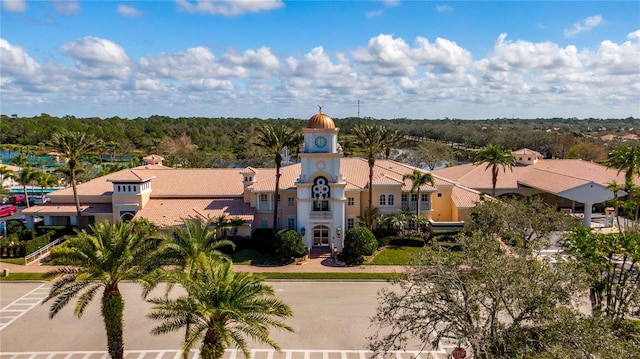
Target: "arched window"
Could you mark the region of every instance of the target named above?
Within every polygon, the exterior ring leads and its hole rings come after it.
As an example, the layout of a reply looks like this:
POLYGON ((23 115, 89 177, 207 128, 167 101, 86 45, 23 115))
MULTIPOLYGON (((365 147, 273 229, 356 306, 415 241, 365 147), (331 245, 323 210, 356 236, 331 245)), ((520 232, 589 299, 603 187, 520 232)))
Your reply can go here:
POLYGON ((386 196, 383 194, 381 194, 380 196, 379 203, 380 201, 379 205, 381 206, 385 206, 386 204, 386 196))
POLYGON ((388 204, 389 206, 393 206, 394 204, 394 196, 393 194, 389 194, 388 197, 388 204))

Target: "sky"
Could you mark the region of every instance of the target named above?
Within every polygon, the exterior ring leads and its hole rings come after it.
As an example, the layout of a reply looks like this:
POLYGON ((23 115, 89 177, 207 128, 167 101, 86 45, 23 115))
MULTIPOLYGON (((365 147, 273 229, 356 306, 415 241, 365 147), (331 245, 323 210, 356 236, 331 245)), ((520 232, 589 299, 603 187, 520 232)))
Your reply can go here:
POLYGON ((334 118, 354 117, 428 119, 553 118, 640 118, 640 2, 636 1, 374 1, 192 0, 136 1, 50 1, 0 0, 0 114, 29 117, 45 113, 55 116, 138 118, 156 115, 178 117, 307 118, 321 110, 334 118))

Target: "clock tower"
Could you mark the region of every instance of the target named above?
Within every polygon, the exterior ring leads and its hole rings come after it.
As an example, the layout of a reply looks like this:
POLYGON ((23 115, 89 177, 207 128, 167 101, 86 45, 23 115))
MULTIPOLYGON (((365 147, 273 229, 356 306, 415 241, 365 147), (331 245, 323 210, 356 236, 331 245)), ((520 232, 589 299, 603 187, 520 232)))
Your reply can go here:
POLYGON ((319 112, 311 117, 303 129, 304 137, 304 148, 299 154, 301 161, 301 174, 296 183, 297 189, 297 207, 298 229, 303 235, 306 247, 336 247, 341 251, 343 246, 345 207, 345 189, 346 183, 341 173, 340 162, 342 155, 338 150, 337 134, 339 130, 332 119, 322 112, 321 106, 319 112))

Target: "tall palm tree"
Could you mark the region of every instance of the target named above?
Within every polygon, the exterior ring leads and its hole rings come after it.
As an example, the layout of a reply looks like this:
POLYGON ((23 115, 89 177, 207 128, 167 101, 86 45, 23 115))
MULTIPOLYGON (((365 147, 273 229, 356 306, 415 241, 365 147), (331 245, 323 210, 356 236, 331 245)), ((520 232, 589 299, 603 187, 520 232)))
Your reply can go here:
MULTIPOLYGON (((155 282, 150 283, 150 289, 156 285, 161 280, 166 280, 171 283, 168 287, 169 291, 175 282, 179 283, 182 280, 191 280, 196 277, 201 269, 205 267, 210 263, 216 262, 231 261, 228 257, 219 250, 226 245, 235 248, 234 242, 226 240, 215 241, 215 232, 210 229, 213 225, 211 220, 205 220, 199 218, 183 219, 184 227, 176 226, 172 228, 173 236, 169 239, 163 242, 159 251, 164 263, 176 265, 176 270, 164 273, 157 277, 155 282)), ((185 324, 187 331, 186 336, 189 330, 189 323, 185 324)))
POLYGON ((477 153, 474 160, 474 164, 486 164, 485 170, 491 168, 492 180, 492 196, 495 197, 495 193, 499 171, 501 167, 505 173, 508 167, 512 172, 517 161, 509 149, 506 150, 498 145, 488 145, 477 153))
POLYGON ((640 148, 635 146, 623 146, 617 148, 610 153, 607 161, 606 162, 606 166, 611 168, 618 169, 618 174, 623 171, 625 172, 625 191, 630 192, 633 184, 634 177, 637 176, 640 170, 640 148))
POLYGON ((27 190, 27 186, 31 185, 35 181, 36 181, 38 177, 40 172, 35 169, 31 167, 23 167, 15 178, 16 182, 17 182, 22 186, 26 204, 27 207, 30 207, 27 190))
POLYGON ((408 179, 412 181, 411 193, 417 192, 416 211, 416 216, 420 217, 420 200, 421 202, 420 193, 420 187, 426 184, 434 185, 434 178, 431 173, 426 173, 421 171, 415 168, 412 173, 403 175, 403 180, 408 179))
POLYGON ((405 134, 397 129, 390 129, 383 126, 382 139, 385 156, 385 160, 389 160, 391 154, 391 150, 401 145, 405 142, 405 134))
POLYGON ((45 172, 38 172, 38 176, 37 176, 36 180, 38 184, 41 188, 41 194, 43 201, 45 195, 44 193, 47 188, 53 187, 58 185, 58 179, 51 175, 51 173, 45 172))
MULTIPOLYGON (((369 180, 368 187, 369 185, 368 207, 369 211, 372 211, 373 201, 373 189, 372 183, 376 157, 384 150, 383 137, 385 130, 382 126, 376 125, 363 124, 356 126, 352 129, 352 132, 355 137, 355 145, 364 151, 367 157, 369 169, 369 180)), ((369 225, 369 229, 373 229, 373 221, 369 225)))
POLYGON ((121 281, 128 280, 144 282, 145 276, 161 264, 155 252, 159 242, 154 236, 153 227, 139 221, 110 223, 106 221, 90 226, 93 235, 83 230, 75 237, 70 237, 64 244, 51 252, 51 257, 54 263, 63 265, 46 274, 47 278, 56 278, 44 302, 55 299, 51 304, 49 317, 52 318, 74 298, 78 297, 74 311, 74 316, 81 318, 85 311, 100 289, 102 289, 101 313, 106 329, 108 351, 112 359, 122 359, 124 351, 123 334, 123 321, 124 301, 118 286, 121 281))
POLYGON ((279 188, 280 177, 281 177, 280 171, 283 159, 282 154, 284 148, 291 149, 297 148, 302 143, 303 139, 302 134, 281 125, 274 126, 266 125, 257 129, 258 139, 257 146, 266 149, 270 154, 274 156, 274 160, 276 167, 276 177, 274 194, 273 221, 272 232, 275 234, 277 227, 279 188))
POLYGON ((54 133, 49 144, 50 147, 55 151, 59 153, 68 160, 67 165, 69 168, 69 177, 72 187, 76 209, 78 226, 80 223, 81 211, 79 197, 77 192, 76 175, 76 170, 80 160, 84 156, 88 154, 93 150, 95 143, 93 137, 85 133, 79 132, 64 132, 54 133))
POLYGON ((218 359, 223 357, 225 349, 234 344, 241 349, 245 357, 251 357, 246 338, 264 343, 279 351, 279 345, 268 335, 271 328, 292 331, 294 330, 282 321, 292 316, 293 312, 288 305, 276 297, 272 287, 263 283, 262 278, 246 272, 234 273, 230 262, 220 264, 210 263, 204 267, 195 280, 182 277, 179 282, 188 294, 172 299, 166 296, 149 299, 153 306, 149 317, 163 322, 151 330, 153 335, 157 335, 175 331, 190 324, 186 339, 182 347, 183 355, 188 355, 189 351, 201 341, 200 357, 204 359, 218 359))
POLYGON ((183 219, 184 226, 176 226, 172 227, 173 237, 162 244, 161 252, 163 257, 170 262, 178 266, 180 272, 184 272, 190 277, 197 275, 199 269, 209 262, 229 261, 228 257, 219 250, 226 246, 235 247, 234 243, 227 240, 215 240, 215 232, 211 230, 213 224, 210 219, 206 220, 198 217, 196 218, 183 219))

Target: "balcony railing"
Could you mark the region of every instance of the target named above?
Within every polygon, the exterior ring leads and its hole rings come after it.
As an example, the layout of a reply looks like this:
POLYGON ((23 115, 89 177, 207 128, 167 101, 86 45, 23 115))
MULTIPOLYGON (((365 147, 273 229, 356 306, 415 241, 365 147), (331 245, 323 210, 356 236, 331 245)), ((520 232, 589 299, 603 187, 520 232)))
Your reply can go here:
MULTIPOLYGON (((412 211, 415 211, 417 207, 417 203, 415 202, 401 202, 401 205, 402 209, 408 209, 412 211)), ((420 202, 420 211, 427 211, 431 210, 431 202, 424 201, 426 202, 420 202)))

